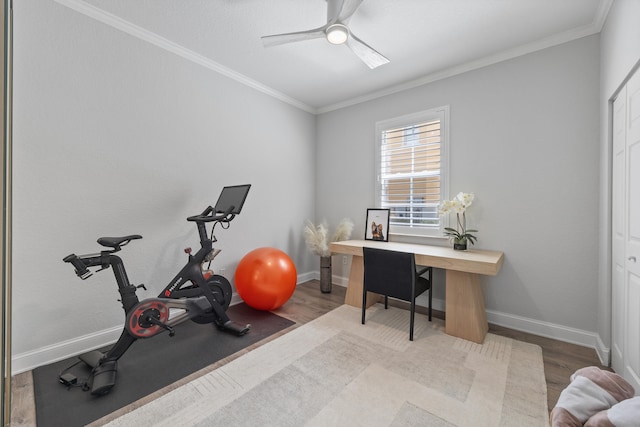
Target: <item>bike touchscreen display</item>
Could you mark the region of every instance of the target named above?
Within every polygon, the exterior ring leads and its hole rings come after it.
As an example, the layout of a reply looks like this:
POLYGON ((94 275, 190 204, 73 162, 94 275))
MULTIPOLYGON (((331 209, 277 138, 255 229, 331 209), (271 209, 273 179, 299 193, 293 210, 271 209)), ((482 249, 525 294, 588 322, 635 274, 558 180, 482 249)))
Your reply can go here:
POLYGON ((242 208, 251 185, 247 184, 248 185, 225 186, 223 189, 214 208, 216 213, 224 212, 232 206, 234 207, 230 214, 238 215, 242 208))

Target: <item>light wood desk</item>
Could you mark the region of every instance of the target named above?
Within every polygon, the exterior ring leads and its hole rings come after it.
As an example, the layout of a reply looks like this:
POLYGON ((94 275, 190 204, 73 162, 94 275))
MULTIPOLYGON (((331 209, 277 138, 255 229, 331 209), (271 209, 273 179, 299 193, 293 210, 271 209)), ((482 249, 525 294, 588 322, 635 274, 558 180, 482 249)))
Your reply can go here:
MULTIPOLYGON (((481 250, 456 251, 448 247, 433 246, 392 242, 384 242, 364 240, 351 240, 331 243, 330 247, 331 253, 353 255, 345 303, 361 308, 364 275, 363 246, 404 252, 415 253, 416 265, 429 266, 446 270, 446 312, 445 329, 447 334, 466 339, 481 344, 488 330, 484 300, 479 281, 479 275, 497 275, 502 265, 504 256, 502 252, 481 250)), ((366 299, 368 307, 378 301, 374 293, 366 299)))

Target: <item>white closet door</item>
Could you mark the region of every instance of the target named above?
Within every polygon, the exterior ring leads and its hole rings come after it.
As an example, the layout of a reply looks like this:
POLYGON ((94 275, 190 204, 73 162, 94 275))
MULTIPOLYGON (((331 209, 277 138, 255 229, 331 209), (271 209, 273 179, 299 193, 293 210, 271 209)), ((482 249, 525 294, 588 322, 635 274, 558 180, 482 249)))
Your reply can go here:
POLYGON ((612 334, 611 357, 612 368, 618 373, 622 373, 624 369, 624 353, 626 329, 626 307, 625 266, 626 262, 625 251, 626 220, 625 222, 626 180, 626 86, 613 103, 612 180, 612 334))
POLYGON ((640 72, 636 72, 627 85, 626 176, 626 219, 627 223, 625 240, 626 274, 625 282, 627 294, 626 307, 626 328, 624 359, 624 371, 623 376, 634 385, 636 393, 640 395, 640 72))

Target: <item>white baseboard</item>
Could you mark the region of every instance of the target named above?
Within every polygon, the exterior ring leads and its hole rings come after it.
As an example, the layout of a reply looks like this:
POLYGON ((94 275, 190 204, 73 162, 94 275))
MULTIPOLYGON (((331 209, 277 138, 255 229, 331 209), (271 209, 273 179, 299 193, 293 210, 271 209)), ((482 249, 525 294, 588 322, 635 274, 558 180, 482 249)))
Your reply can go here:
POLYGON ((122 325, 112 328, 58 343, 31 351, 12 356, 12 361, 11 366, 13 375, 28 371, 40 366, 49 364, 108 345, 117 341, 122 331, 122 325))
POLYGON ((597 344, 595 349, 598 356, 602 365, 607 366, 611 366, 610 348, 605 345, 601 339, 600 334, 597 337, 597 344))
POLYGON ((320 275, 319 271, 312 271, 307 273, 299 274, 297 277, 297 284, 305 283, 306 282, 312 280, 319 280, 320 275))
MULTIPOLYGON (((14 375, 31 370, 37 367, 46 365, 97 349, 115 343, 121 335, 123 325, 105 330, 34 350, 12 356, 12 375, 14 375)), ((242 300, 235 292, 229 305, 234 305, 242 302, 242 300)))
POLYGON ((609 354, 609 350, 603 343, 597 333, 578 329, 506 313, 499 312, 491 310, 487 310, 487 319, 489 323, 532 334, 595 349, 602 364, 608 365, 609 354))
MULTIPOLYGON (((497 311, 487 310, 487 322, 516 330, 583 346, 594 349, 603 365, 608 366, 610 358, 610 350, 602 341, 599 335, 595 333, 497 311)), ((20 354, 12 356, 12 376, 48 364, 108 345, 117 341, 122 330, 122 326, 112 328, 20 354)), ((320 271, 313 271, 297 275, 297 285, 311 280, 319 280, 320 271)), ((348 278, 333 275, 332 279, 333 285, 348 287, 348 278)), ((433 309, 445 312, 445 300, 433 299, 433 309)), ((231 306, 243 301, 235 292, 232 297, 231 306)))
MULTIPOLYGON (((489 323, 532 334, 575 344, 594 349, 603 365, 608 366, 610 358, 610 350, 603 342, 597 333, 577 329, 529 318, 491 310, 487 310, 487 319, 489 323)), ((446 301, 434 298, 432 302, 434 310, 445 311, 446 301)), ((337 284, 344 287, 348 286, 348 278, 336 276, 332 276, 333 284, 337 284)), ((319 272, 316 272, 315 279, 319 279, 319 272)), ((424 305, 421 300, 419 305, 424 305)))
MULTIPOLYGON (((343 277, 339 276, 332 276, 332 283, 346 288, 348 285, 348 278, 343 277)), ((315 277, 318 281, 319 279, 319 272, 317 272, 317 277, 315 277)))
MULTIPOLYGON (((64 359, 109 345, 116 342, 122 331, 122 326, 116 327, 55 344, 12 356, 12 375, 14 375, 31 370, 37 367, 57 362, 64 359)), ((313 279, 319 278, 319 272, 310 272, 297 275, 297 285, 313 279)), ((234 305, 243 301, 237 293, 233 293, 230 305, 234 305)))

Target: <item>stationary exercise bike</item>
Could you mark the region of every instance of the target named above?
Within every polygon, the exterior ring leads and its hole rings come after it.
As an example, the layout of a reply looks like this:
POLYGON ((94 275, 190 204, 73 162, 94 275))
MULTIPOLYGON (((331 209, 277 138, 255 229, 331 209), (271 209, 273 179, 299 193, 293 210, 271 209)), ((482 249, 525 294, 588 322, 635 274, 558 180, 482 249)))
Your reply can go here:
MULTIPOLYGON (((213 323, 222 330, 241 336, 250 330, 251 324, 243 325, 233 321, 225 314, 232 298, 232 289, 228 280, 205 267, 204 263, 210 263, 220 251, 212 246, 215 241, 214 230, 218 224, 227 229, 230 223, 241 210, 251 185, 224 187, 214 208, 209 206, 200 214, 186 218, 191 222, 195 222, 199 234, 201 247, 195 255, 191 255, 191 248, 187 248, 188 262, 156 298, 139 300, 136 294, 138 288, 147 289, 143 285, 135 286, 129 283, 123 261, 115 253, 133 240, 142 239, 141 235, 129 235, 121 237, 101 237, 96 242, 107 248, 98 254, 80 255, 70 254, 62 260, 74 265, 77 276, 84 280, 91 276, 90 267, 100 267, 97 272, 112 267, 126 318, 125 324, 120 337, 113 347, 105 353, 96 350, 79 356, 80 360, 93 369, 84 386, 93 395, 106 395, 116 383, 117 361, 138 338, 150 338, 164 332, 172 336, 176 333, 174 327, 188 319, 201 324, 213 323), (212 223, 211 236, 207 235, 206 223, 212 223)), ((59 380, 64 384, 75 381, 62 374, 59 380)))

